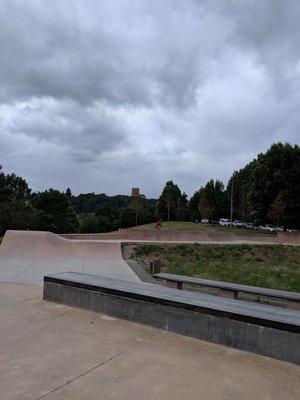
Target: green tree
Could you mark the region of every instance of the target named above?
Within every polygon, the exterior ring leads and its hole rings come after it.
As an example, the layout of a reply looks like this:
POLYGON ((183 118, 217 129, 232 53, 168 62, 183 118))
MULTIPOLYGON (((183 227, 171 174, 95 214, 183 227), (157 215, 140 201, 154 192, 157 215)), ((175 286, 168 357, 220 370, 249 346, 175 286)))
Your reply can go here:
MULTIPOLYGON (((280 193, 285 207, 284 214, 281 218, 282 223, 291 227, 300 228, 300 146, 280 143, 277 143, 272 145, 266 153, 258 154, 257 158, 252 161, 239 171, 236 171, 231 179, 235 179, 234 180, 234 208, 236 217, 242 218, 242 210, 245 209, 245 218, 262 223, 269 221, 269 213, 276 198, 280 193)), ((230 180, 227 187, 227 191, 230 192, 231 184, 230 180)))
POLYGON ((0 234, 3 235, 7 229, 18 229, 22 230, 27 229, 33 229, 35 226, 36 214, 30 204, 30 190, 27 183, 24 179, 13 174, 6 174, 2 171, 2 167, 0 165, 0 234))
POLYGON ((279 193, 272 204, 270 209, 268 213, 268 216, 275 225, 278 226, 280 225, 281 220, 283 217, 285 209, 285 205, 282 193, 279 193))
POLYGON ((48 230, 57 233, 68 233, 77 231, 79 225, 79 221, 69 198, 66 194, 54 189, 50 189, 43 192, 38 193, 33 196, 32 202, 32 206, 38 211, 37 216, 37 226, 38 230, 48 230))
POLYGON ((134 211, 135 215, 135 226, 139 225, 138 224, 138 217, 139 213, 143 210, 143 201, 141 197, 136 196, 132 196, 131 200, 129 204, 128 208, 134 211))
POLYGON ((139 213, 138 220, 138 221, 140 225, 144 224, 153 223, 155 219, 155 215, 153 211, 154 210, 148 209, 144 209, 139 213))
POLYGON ((120 227, 123 228, 127 228, 135 226, 135 222, 136 216, 135 211, 134 211, 130 209, 125 209, 121 211, 120 218, 120 227))
POLYGON ((210 220, 216 220, 224 216, 225 210, 226 195, 224 190, 224 186, 222 182, 218 180, 214 181, 215 180, 210 180, 205 186, 200 189, 197 195, 199 199, 198 207, 200 215, 210 220))
POLYGON ((199 219, 201 215, 200 214, 199 209, 199 205, 201 194, 201 189, 200 189, 196 191, 190 199, 188 206, 190 217, 194 221, 199 219))
POLYGON ((99 215, 98 218, 98 226, 99 232, 108 232, 113 230, 114 229, 114 225, 113 225, 112 221, 110 221, 107 217, 99 215))
POLYGON ((80 220, 79 231, 81 233, 95 233, 99 232, 99 227, 98 218, 92 213, 88 214, 87 214, 80 220))
POLYGON ((157 205, 157 214, 165 219, 169 221, 172 220, 180 219, 180 215, 183 214, 182 209, 187 206, 187 198, 186 193, 182 194, 177 184, 174 184, 173 181, 168 181, 165 186, 160 197, 159 197, 157 205))

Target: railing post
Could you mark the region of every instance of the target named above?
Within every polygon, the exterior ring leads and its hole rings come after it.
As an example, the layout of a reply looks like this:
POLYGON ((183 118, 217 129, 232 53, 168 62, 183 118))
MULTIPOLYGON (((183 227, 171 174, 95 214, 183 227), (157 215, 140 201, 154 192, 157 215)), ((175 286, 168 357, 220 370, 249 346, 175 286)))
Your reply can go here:
POLYGON ((293 309, 300 311, 300 302, 289 300, 287 302, 287 307, 293 309))
POLYGON ((150 272, 152 275, 158 273, 160 273, 160 260, 158 259, 154 259, 150 261, 149 262, 149 268, 150 272))
POLYGON ((236 299, 237 297, 237 292, 232 290, 220 289, 220 293, 221 297, 228 298, 236 299))
POLYGON ((177 282, 172 281, 168 281, 167 279, 166 284, 167 288, 168 287, 177 289, 177 282))

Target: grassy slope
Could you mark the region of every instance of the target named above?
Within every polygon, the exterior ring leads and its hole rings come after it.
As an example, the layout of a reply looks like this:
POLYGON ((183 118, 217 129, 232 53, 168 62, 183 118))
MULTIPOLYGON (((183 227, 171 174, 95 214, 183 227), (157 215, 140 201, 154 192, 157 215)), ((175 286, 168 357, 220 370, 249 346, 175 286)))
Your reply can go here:
MULTIPOLYGON (((161 230, 182 230, 210 232, 230 232, 238 234, 255 234, 262 235, 260 234, 267 235, 276 235, 276 233, 272 233, 264 232, 256 230, 252 230, 239 228, 234 228, 217 226, 191 222, 174 221, 166 222, 163 222, 161 230)), ((155 222, 150 224, 140 225, 132 229, 147 230, 155 230, 155 222)))
POLYGON ((266 245, 210 245, 192 244, 160 245, 150 244, 148 245, 139 245, 134 249, 133 257, 143 262, 145 262, 156 257, 161 260, 161 272, 166 272, 171 273, 225 281, 257 286, 300 292, 300 246, 266 245))

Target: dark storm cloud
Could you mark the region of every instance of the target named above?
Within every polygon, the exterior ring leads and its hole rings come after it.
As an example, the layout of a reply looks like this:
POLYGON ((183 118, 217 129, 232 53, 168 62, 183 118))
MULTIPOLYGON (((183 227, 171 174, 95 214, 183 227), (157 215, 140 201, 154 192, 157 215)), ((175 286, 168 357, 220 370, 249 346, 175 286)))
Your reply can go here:
POLYGON ((13 136, 22 135, 26 136, 27 138, 56 145, 65 150, 67 156, 74 157, 75 161, 95 161, 97 157, 103 153, 123 145, 125 140, 126 128, 123 123, 119 123, 117 119, 106 112, 100 104, 93 107, 81 107, 78 103, 55 101, 43 98, 43 100, 33 100, 30 105, 16 107, 10 110, 11 114, 6 126, 5 131, 13 136))
MULTIPOLYGON (((129 97, 133 102, 143 100, 138 88, 133 85, 122 75, 121 71, 126 72, 126 64, 121 55, 122 39, 118 40, 103 32, 101 26, 86 32, 80 25, 76 25, 72 19, 61 17, 59 7, 51 2, 45 5, 45 11, 41 10, 34 15, 34 8, 31 1, 31 12, 28 12, 28 3, 23 2, 15 9, 8 5, 8 10, 0 13, 1 35, 1 53, 5 55, 1 69, 1 97, 2 101, 25 99, 32 96, 40 97, 47 96, 58 99, 71 99, 81 102, 88 102, 98 99, 104 99, 110 102, 122 103, 127 101, 129 97)), ((76 13, 74 13, 74 20, 76 20, 76 13)))
POLYGON ((159 2, 154 2, 151 11, 149 7, 150 3, 145 2, 144 7, 138 6, 144 2, 134 2, 112 1, 109 5, 105 4, 106 12, 100 7, 97 1, 87 1, 87 8, 82 2, 67 2, 44 2, 30 1, 26 2, 4 1, 1 8, 0 19, 1 32, 0 45, 3 61, 0 71, 1 85, 1 98, 3 102, 27 98, 31 96, 41 97, 47 96, 59 99, 68 98, 84 103, 99 100, 104 100, 111 104, 150 105, 155 102, 184 107, 195 100, 195 92, 198 85, 206 76, 210 61, 207 56, 219 46, 218 33, 208 32, 217 38, 211 50, 200 35, 205 33, 202 27, 202 13, 195 17, 191 1, 189 7, 184 7, 178 2, 178 9, 173 9, 170 2, 163 5, 159 2), (114 11, 120 8, 117 18, 114 11), (92 12, 100 12, 96 18, 92 12), (84 16, 83 10, 89 15, 84 16))
POLYGON ((231 173, 275 141, 297 142, 299 126, 300 32, 300 3, 294 0, 197 1, 149 1, 145 0, 75 1, 1 0, 0 8, 0 156, 5 168, 25 176, 35 188, 72 186, 74 191, 107 191, 111 193, 125 192, 133 185, 140 185, 147 194, 157 194, 165 180, 174 179, 189 193, 211 177, 227 179, 231 173))

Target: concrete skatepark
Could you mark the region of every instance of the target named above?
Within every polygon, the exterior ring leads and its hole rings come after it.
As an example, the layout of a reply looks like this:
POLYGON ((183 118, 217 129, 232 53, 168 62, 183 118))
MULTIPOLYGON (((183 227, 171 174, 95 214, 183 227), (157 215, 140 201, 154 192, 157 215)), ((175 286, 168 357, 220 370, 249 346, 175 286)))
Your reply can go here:
POLYGON ((224 231, 222 232, 206 232, 200 231, 178 230, 174 229, 170 230, 163 230, 139 229, 131 228, 129 229, 119 229, 119 231, 102 234, 68 234, 60 235, 66 238, 76 240, 110 240, 133 241, 140 241, 175 242, 179 242, 218 243, 228 243, 271 244, 283 244, 300 245, 300 232, 278 232, 277 235, 261 234, 259 235, 251 234, 251 231, 243 234, 238 234, 224 231))
MULTIPOLYGON (((185 242, 241 244, 245 243, 260 244, 275 244, 283 242, 288 245, 291 241, 283 235, 283 239, 278 240, 276 236, 235 235, 237 234, 214 232, 210 233, 181 231, 147 231, 129 229, 106 234, 81 234, 57 235, 50 232, 7 231, 0 246, 0 257, 1 281, 25 283, 34 283, 41 284, 45 274, 69 271, 97 274, 107 277, 136 281, 140 280, 122 258, 121 243, 157 242, 185 242)), ((294 234, 292 238, 292 244, 300 244, 300 237, 294 234)))
POLYGON ((0 249, 0 257, 1 279, 3 281, 25 283, 36 283, 41 285, 45 274, 50 273, 62 272, 68 270, 72 271, 98 274, 103 276, 112 277, 128 280, 139 281, 137 277, 122 258, 121 247, 120 241, 69 240, 55 234, 47 232, 8 231, 4 237, 0 249))
MULTIPOLYGON (((139 282, 139 279, 122 258, 121 243, 128 242, 150 241, 151 234, 124 233, 105 235, 73 236, 69 239, 47 232, 29 232, 7 231, 0 248, 0 314, 1 380, 0 385, 1 399, 92 399, 96 398, 115 399, 256 399, 296 399, 300 390, 300 370, 298 365, 176 334, 133 322, 42 300, 42 284, 44 275, 67 271, 81 272, 111 278, 116 278, 129 282, 139 282)), ((202 240, 207 243, 216 242, 233 243, 256 242, 257 239, 208 236, 202 240)), ((162 236, 162 241, 200 242, 200 237, 182 236, 162 236)), ((157 238, 163 232, 154 232, 157 238)))

